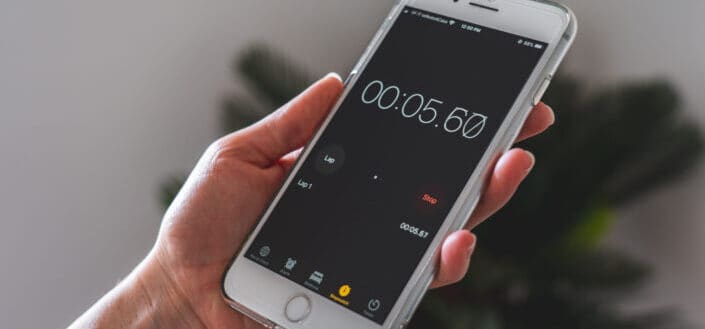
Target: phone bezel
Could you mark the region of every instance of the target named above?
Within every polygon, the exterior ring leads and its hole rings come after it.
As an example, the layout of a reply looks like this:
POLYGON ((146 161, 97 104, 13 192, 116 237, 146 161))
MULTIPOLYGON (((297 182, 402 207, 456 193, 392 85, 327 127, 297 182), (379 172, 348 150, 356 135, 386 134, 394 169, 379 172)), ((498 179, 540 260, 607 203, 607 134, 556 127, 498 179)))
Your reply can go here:
POLYGON ((300 159, 305 159, 357 81, 358 75, 365 67, 403 8, 410 6, 506 32, 549 43, 546 50, 479 164, 433 241, 382 326, 377 323, 305 288, 244 257, 243 253, 247 250, 287 188, 292 182, 303 161, 298 161, 292 171, 225 273, 223 281, 223 296, 230 305, 268 327, 283 326, 291 329, 316 328, 395 328, 409 320, 431 281, 438 248, 446 235, 464 226, 466 221, 479 199, 482 184, 473 184, 484 180, 487 170, 496 158, 511 145, 530 110, 532 97, 544 79, 553 75, 575 33, 575 18, 568 9, 547 1, 521 0, 485 0, 486 4, 500 8, 499 13, 467 5, 466 1, 461 2, 432 0, 403 0, 398 2, 387 17, 348 79, 342 95, 312 140, 302 153, 300 159), (308 318, 300 323, 291 323, 284 317, 284 309, 290 297, 301 294, 307 295, 313 304, 312 311, 308 318))

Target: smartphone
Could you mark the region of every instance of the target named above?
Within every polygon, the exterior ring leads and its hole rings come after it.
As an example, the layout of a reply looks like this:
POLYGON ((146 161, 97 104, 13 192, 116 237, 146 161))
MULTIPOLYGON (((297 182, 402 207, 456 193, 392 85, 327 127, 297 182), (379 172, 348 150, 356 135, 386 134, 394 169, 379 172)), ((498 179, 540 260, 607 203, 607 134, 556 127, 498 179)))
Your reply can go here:
POLYGON ((540 100, 577 33, 576 19, 567 7, 548 1, 522 0, 399 0, 348 78, 343 94, 307 147, 223 277, 223 298, 234 308, 270 328, 308 329, 405 328, 433 279, 441 243, 448 234, 463 228, 480 198, 486 178, 498 156, 510 149, 533 106, 540 100))

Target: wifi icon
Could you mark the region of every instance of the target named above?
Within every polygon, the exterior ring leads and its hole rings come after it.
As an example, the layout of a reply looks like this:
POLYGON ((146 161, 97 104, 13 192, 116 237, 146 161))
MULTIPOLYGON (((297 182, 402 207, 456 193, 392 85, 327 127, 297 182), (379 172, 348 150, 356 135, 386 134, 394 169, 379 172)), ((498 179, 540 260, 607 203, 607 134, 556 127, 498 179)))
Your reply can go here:
POLYGON ((451 26, 455 24, 457 22, 453 20, 450 20, 449 23, 451 26))

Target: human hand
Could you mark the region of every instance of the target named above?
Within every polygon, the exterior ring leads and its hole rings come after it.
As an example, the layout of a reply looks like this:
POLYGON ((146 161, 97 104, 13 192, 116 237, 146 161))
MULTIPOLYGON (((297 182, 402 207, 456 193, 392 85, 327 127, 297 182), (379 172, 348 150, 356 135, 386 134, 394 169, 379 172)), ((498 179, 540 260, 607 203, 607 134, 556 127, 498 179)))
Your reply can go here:
MULTIPOLYGON (((226 268, 293 165, 302 146, 310 139, 341 93, 343 86, 338 75, 329 75, 316 83, 288 104, 256 124, 222 138, 210 146, 198 163, 181 191, 165 215, 155 247, 138 269, 127 279, 135 282, 141 295, 147 296, 149 307, 166 308, 153 312, 160 315, 144 315, 165 326, 175 326, 210 328, 259 328, 259 325, 229 308, 221 297, 221 279, 226 268), (170 318, 171 314, 180 317, 179 321, 170 318)), ((431 287, 447 285, 462 279, 467 271, 477 238, 468 230, 477 225, 504 205, 510 198, 534 165, 535 158, 527 151, 514 149, 502 156, 497 163, 482 198, 466 229, 452 234, 443 242, 437 275, 431 287)), ((542 103, 534 109, 526 122, 519 139, 524 139, 540 133, 554 122, 553 111, 542 103)))

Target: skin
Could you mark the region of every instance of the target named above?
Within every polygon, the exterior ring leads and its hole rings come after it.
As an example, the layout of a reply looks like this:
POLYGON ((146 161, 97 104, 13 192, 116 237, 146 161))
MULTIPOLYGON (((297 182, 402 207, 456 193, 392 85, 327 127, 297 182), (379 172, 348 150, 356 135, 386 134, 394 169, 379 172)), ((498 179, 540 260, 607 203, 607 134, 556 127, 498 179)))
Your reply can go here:
MULTIPOLYGON (((288 104, 266 118, 250 127, 224 137, 212 144, 201 158, 181 191, 166 213, 155 245, 147 256, 133 272, 72 324, 69 328, 207 328, 212 329, 261 328, 258 324, 228 307, 222 298, 220 284, 227 265, 288 173, 302 147, 310 139, 341 93, 343 86, 339 76, 330 74, 317 82, 288 104)), ((496 164, 483 196, 466 229, 450 234, 443 243, 436 277, 432 287, 439 287, 457 282, 466 274, 477 240, 470 230, 506 204, 536 163, 533 155, 525 150, 513 149, 502 156, 496 164)), ((519 137, 519 141, 538 134, 554 123, 553 110, 541 103, 530 114, 519 137)))

